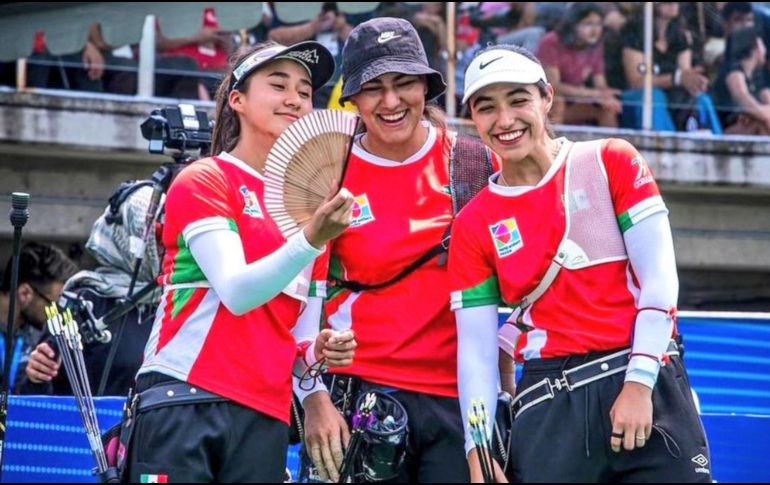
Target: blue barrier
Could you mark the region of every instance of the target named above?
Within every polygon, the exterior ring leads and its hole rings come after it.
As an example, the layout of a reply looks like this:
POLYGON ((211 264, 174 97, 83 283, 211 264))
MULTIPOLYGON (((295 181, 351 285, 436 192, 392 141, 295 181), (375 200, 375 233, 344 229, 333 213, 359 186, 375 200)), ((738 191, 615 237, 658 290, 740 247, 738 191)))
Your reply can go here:
MULTIPOLYGON (((685 334, 686 360, 693 387, 699 395, 703 421, 711 446, 713 475, 719 482, 770 482, 770 469, 765 462, 770 453, 770 326, 770 319, 753 319, 707 315, 683 314, 679 321, 679 328, 685 334)), ((3 482, 95 482, 90 470, 94 465, 74 399, 69 397, 12 396, 9 401, 8 428, 3 473, 3 482)), ((100 427, 105 430, 119 420, 123 403, 123 398, 96 398, 100 427)), ((294 472, 297 468, 297 451, 294 447, 289 453, 288 468, 294 472)))

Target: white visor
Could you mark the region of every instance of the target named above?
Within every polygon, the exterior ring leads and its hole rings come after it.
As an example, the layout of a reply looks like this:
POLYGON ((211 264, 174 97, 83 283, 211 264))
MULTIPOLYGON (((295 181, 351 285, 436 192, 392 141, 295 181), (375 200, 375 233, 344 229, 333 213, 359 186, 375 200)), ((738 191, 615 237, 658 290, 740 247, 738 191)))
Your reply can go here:
POLYGON ((471 96, 486 87, 496 83, 529 84, 534 84, 541 80, 547 83, 546 75, 541 65, 521 54, 505 49, 492 49, 481 54, 474 58, 466 71, 464 89, 463 104, 467 103, 471 96))

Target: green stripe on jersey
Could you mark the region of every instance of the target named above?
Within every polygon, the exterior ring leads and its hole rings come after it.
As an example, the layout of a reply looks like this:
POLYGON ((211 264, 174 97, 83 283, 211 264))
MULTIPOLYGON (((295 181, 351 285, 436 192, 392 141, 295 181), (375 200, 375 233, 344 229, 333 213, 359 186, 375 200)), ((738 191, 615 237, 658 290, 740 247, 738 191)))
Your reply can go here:
MULTIPOLYGON (((344 273, 342 265, 339 259, 336 255, 332 254, 329 260, 329 276, 328 280, 335 279, 342 281, 343 277, 343 273, 344 273)), ((327 302, 344 290, 344 288, 337 286, 331 287, 327 286, 326 295, 327 302)))
POLYGON ((172 308, 171 317, 176 318, 178 314, 182 311, 191 298, 196 289, 197 288, 182 288, 173 290, 172 297, 172 308))
POLYGON ((237 233, 239 233, 239 232, 236 221, 235 220, 231 218, 226 218, 227 222, 230 229, 237 233))
POLYGON ((189 249, 184 244, 182 236, 180 234, 178 242, 180 244, 179 249, 174 261, 174 265, 170 280, 171 284, 192 283, 206 281, 204 274, 195 261, 189 249))
POLYGON ((623 234, 629 229, 644 219, 656 213, 667 211, 665 204, 660 196, 652 196, 638 203, 627 211, 617 216, 619 226, 623 234))
POLYGON ((497 276, 492 275, 480 284, 467 290, 452 292, 452 309, 465 308, 469 308, 490 305, 497 305, 501 303, 497 276))
MULTIPOLYGON (((178 252, 174 259, 173 269, 170 280, 170 284, 195 283, 207 281, 202 271, 193 257, 185 240, 183 234, 179 234, 177 241, 178 252)), ((225 218, 230 229, 238 233, 237 225, 234 219, 230 218, 225 218)))
POLYGON ((311 281, 310 283, 308 295, 310 297, 325 297, 327 290, 326 281, 311 281))

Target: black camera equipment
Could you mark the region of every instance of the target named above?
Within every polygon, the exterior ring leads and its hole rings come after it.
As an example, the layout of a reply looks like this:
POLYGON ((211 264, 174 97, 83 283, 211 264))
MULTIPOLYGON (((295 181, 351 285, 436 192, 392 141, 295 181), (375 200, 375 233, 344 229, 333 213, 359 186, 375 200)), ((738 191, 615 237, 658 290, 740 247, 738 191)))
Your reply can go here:
POLYGON ((134 248, 135 264, 128 295, 129 299, 133 294, 135 282, 141 265, 146 246, 158 215, 162 196, 168 189, 175 175, 186 165, 200 157, 208 155, 211 145, 212 125, 204 111, 196 110, 192 104, 179 104, 178 106, 161 108, 152 111, 148 119, 141 124, 142 136, 149 141, 149 152, 159 154, 164 154, 166 147, 177 151, 171 155, 174 161, 161 165, 152 176, 153 194, 148 208, 142 242, 134 248), (186 151, 199 149, 199 157, 195 157, 186 151))
MULTIPOLYGON (((179 104, 179 105, 155 109, 141 125, 142 136, 149 141, 149 152, 156 154, 164 154, 166 149, 175 150, 171 155, 173 161, 162 164, 153 174, 150 181, 139 181, 122 185, 110 200, 112 220, 117 223, 122 223, 117 216, 120 204, 135 190, 146 185, 152 185, 153 191, 146 215, 142 238, 132 249, 135 259, 133 271, 127 295, 114 309, 100 319, 90 320, 89 333, 97 337, 109 339, 109 334, 104 333, 106 326, 127 314, 156 288, 157 283, 153 282, 144 287, 135 296, 134 291, 148 242, 158 220, 162 220, 161 200, 176 175, 188 164, 201 157, 207 156, 211 147, 213 122, 209 121, 207 113, 196 109, 192 104, 179 104), (189 151, 197 151, 197 156, 189 151)), ((108 376, 122 337, 126 321, 122 320, 115 333, 102 375, 97 394, 101 396, 106 386, 108 376)))

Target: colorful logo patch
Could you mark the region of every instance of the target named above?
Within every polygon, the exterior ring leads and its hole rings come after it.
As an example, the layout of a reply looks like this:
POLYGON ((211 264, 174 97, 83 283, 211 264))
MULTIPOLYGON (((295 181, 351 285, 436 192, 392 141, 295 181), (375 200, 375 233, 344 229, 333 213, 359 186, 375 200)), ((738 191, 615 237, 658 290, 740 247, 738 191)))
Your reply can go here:
POLYGON ((264 216, 255 193, 253 191, 249 191, 246 186, 241 186, 239 189, 244 199, 244 213, 251 217, 256 218, 264 218, 264 216))
POLYGON ((489 227, 496 250, 499 257, 505 257, 511 255, 523 246, 523 241, 516 221, 513 217, 499 222, 489 227))
POLYGON ((350 227, 357 227, 373 221, 375 220, 366 194, 354 197, 354 200, 352 208, 352 219, 350 227))

